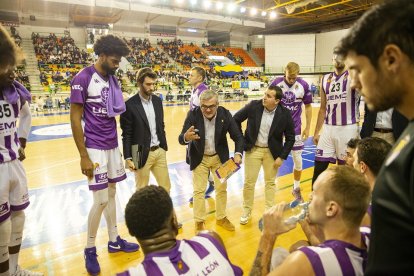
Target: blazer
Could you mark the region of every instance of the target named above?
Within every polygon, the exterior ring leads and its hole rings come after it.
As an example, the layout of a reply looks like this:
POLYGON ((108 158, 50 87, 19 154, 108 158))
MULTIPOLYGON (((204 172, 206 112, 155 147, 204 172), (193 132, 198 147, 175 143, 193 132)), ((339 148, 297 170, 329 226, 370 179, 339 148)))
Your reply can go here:
MULTIPOLYGON (((217 110, 215 126, 215 149, 222 163, 226 162, 229 158, 229 149, 226 134, 229 133, 231 138, 235 143, 235 152, 243 153, 243 136, 236 124, 230 112, 223 107, 219 106, 217 110)), ((194 170, 201 162, 203 158, 205 147, 205 133, 204 118, 202 113, 200 107, 197 107, 193 110, 188 112, 181 133, 178 138, 180 144, 185 145, 184 138, 185 132, 192 126, 199 130, 200 139, 191 141, 189 143, 189 149, 187 152, 187 156, 186 160, 189 165, 190 163, 190 170, 194 170)))
MULTIPOLYGON (((377 112, 373 112, 368 109, 367 105, 365 105, 365 108, 364 119, 360 133, 361 138, 370 137, 371 137, 372 134, 374 130, 376 122, 377 112)), ((394 108, 392 115, 392 126, 393 134, 395 141, 397 141, 399 137, 407 126, 409 121, 409 120, 400 113, 394 108)))
MULTIPOLYGON (((122 131, 123 151, 125 159, 132 157, 131 146, 135 144, 142 146, 142 165, 138 168, 142 168, 145 164, 149 155, 151 139, 151 134, 148 120, 139 95, 138 93, 126 101, 126 111, 120 115, 120 124, 122 131)), ((168 150, 165 131, 163 108, 161 99, 157 95, 152 95, 151 99, 154 109, 156 120, 156 132, 160 142, 159 146, 166 151, 168 150)))
MULTIPOLYGON (((286 160, 295 142, 295 136, 294 125, 290 110, 278 103, 268 136, 268 143, 269 149, 274 159, 279 157, 286 160), (283 139, 285 136, 285 142, 283 145, 283 139)), ((264 107, 261 100, 253 100, 234 115, 234 118, 240 130, 241 130, 241 123, 247 119, 247 126, 244 135, 244 141, 245 151, 251 150, 255 145, 259 132, 262 117, 264 109, 264 107)))

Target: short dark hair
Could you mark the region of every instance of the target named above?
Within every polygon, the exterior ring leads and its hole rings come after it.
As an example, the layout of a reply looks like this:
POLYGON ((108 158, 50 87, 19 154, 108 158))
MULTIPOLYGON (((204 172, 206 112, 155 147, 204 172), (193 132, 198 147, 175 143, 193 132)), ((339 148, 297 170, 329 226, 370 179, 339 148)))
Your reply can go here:
POLYGON ((14 41, 6 30, 5 28, 0 25, 0 71, 3 70, 7 70, 9 66, 10 67, 14 67, 19 63, 20 63, 22 59, 22 55, 21 51, 16 45, 14 41))
POLYGON ((347 147, 352 148, 350 149, 355 149, 360 140, 359 138, 354 138, 350 139, 347 143, 347 147))
POLYGON ((360 141, 357 145, 357 154, 358 162, 364 162, 369 168, 376 177, 378 174, 388 154, 392 147, 388 142, 380 138, 376 137, 366 137, 360 141))
POLYGON ((361 224, 362 219, 365 214, 371 199, 371 193, 370 186, 364 176, 353 168, 346 166, 337 166, 326 169, 332 173, 328 181, 330 185, 328 185, 324 197, 325 202, 331 201, 335 201, 342 207, 343 211, 342 215, 345 222, 350 226, 355 227, 361 224))
POLYGON ((281 100, 283 97, 283 93, 282 89, 278 86, 274 85, 270 85, 268 88, 268 90, 276 91, 275 92, 275 98, 279 100, 281 100))
POLYGON ((157 75, 152 69, 148 67, 143 67, 145 68, 141 68, 137 73, 136 79, 138 83, 142 84, 144 81, 146 77, 148 77, 152 79, 157 79, 158 76, 157 75))
POLYGON ((114 55, 123 56, 125 57, 129 54, 130 50, 125 42, 121 39, 120 38, 113 35, 105 35, 107 36, 102 36, 95 42, 94 47, 94 51, 96 55, 104 54, 108 56, 114 55))
POLYGON ((173 206, 172 201, 167 191, 163 187, 152 185, 150 185, 140 189, 132 195, 127 204, 125 210, 125 216, 126 224, 130 234, 138 239, 144 239, 149 238, 163 227, 171 216, 173 212, 173 206))
POLYGON ((198 73, 197 74, 201 76, 202 77, 202 81, 205 81, 206 76, 206 72, 204 68, 197 66, 196 66, 192 68, 191 71, 194 70, 198 73))
POLYGON ((386 45, 391 44, 396 44, 413 62, 414 60, 414 5, 414 1, 410 0, 389 0, 382 4, 376 5, 364 14, 353 26, 345 37, 341 41, 339 47, 339 53, 345 56, 352 50, 358 55, 362 55, 367 57, 375 68, 378 66, 378 60, 386 45))

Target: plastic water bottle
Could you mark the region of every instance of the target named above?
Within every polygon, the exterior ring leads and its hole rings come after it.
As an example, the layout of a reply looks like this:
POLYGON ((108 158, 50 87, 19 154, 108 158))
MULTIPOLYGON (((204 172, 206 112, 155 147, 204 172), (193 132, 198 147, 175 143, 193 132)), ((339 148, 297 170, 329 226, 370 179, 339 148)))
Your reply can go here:
MULTIPOLYGON (((286 205, 285 208, 283 215, 284 223, 287 224, 293 224, 301 220, 305 219, 307 212, 309 204, 309 202, 300 203, 302 202, 295 200, 286 205)), ((263 228, 263 219, 262 217, 259 221, 259 228, 262 232, 263 228)))

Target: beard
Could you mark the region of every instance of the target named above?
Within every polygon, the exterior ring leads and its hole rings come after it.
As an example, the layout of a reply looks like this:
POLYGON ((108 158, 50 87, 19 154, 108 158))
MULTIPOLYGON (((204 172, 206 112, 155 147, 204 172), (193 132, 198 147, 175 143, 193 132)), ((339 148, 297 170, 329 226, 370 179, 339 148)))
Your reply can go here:
POLYGON ((103 62, 102 65, 103 70, 108 74, 111 75, 115 75, 115 74, 117 70, 117 68, 111 68, 108 64, 107 62, 103 62))

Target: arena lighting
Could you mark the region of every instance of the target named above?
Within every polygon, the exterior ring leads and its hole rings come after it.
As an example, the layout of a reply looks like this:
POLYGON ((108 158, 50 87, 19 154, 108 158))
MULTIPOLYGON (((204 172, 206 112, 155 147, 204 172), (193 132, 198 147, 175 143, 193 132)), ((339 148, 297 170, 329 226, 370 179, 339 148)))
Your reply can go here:
POLYGON ((183 0, 176 0, 174 1, 178 4, 181 4, 185 1, 183 0))
POLYGON ((205 9, 209 9, 211 6, 211 2, 209 0, 205 0, 203 4, 203 5, 205 9))
POLYGON ((192 33, 196 33, 198 31, 195 29, 188 28, 187 31, 192 33))
POLYGON ((236 9, 236 5, 233 3, 229 3, 227 6, 228 11, 231 13, 232 12, 236 9))
POLYGON ((266 11, 262 11, 261 13, 261 17, 262 15, 263 17, 267 15, 267 12, 266 11))
POLYGON ((271 20, 272 19, 275 19, 277 17, 277 13, 274 11, 272 11, 269 16, 271 20))
POLYGON ((258 35, 258 38, 261 39, 263 38, 263 35, 258 35))
POLYGON ((224 5, 222 2, 216 2, 216 9, 219 10, 223 9, 224 5))
POLYGON ((190 0, 191 5, 196 5, 197 4, 197 0, 190 0))
POLYGON ((257 9, 256 8, 252 8, 250 11, 250 15, 253 16, 255 16, 257 13, 257 9))
POLYGON ((240 9, 240 13, 245 13, 246 11, 246 7, 241 7, 240 9))

